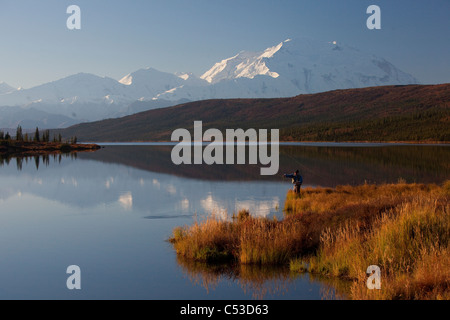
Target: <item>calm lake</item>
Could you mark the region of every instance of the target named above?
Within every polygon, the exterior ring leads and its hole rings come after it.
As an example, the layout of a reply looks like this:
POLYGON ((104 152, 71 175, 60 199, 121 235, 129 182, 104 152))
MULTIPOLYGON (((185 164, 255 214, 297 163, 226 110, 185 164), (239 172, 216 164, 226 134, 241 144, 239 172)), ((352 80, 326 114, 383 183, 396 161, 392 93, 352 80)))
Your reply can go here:
POLYGON ((188 225, 209 214, 229 215, 241 209, 249 209, 253 216, 282 217, 285 197, 291 186, 290 181, 280 176, 299 169, 304 179, 304 186, 334 186, 344 184, 395 182, 441 183, 450 177, 450 148, 446 146, 363 144, 289 144, 280 146, 280 170, 277 176, 260 176, 260 165, 172 165, 170 154, 173 146, 161 144, 108 144, 95 153, 80 153, 76 155, 0 159, 0 299, 311 299, 336 298, 335 293, 344 294, 348 284, 302 275, 291 274, 286 268, 265 268, 250 266, 211 266, 179 260, 167 240, 175 226, 188 225), (81 269, 81 290, 68 290, 66 268, 71 265, 78 265, 81 269))

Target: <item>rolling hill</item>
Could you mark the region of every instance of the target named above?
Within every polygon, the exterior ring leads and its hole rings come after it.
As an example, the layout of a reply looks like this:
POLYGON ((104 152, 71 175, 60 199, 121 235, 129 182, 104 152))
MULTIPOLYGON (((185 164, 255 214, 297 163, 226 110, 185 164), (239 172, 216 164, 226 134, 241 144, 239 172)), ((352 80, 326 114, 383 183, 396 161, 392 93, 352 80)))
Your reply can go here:
POLYGON ((192 129, 195 120, 203 120, 203 130, 210 128, 226 129, 271 128, 280 129, 280 140, 286 141, 450 141, 450 83, 441 85, 422 85, 390 86, 340 90, 314 94, 307 94, 289 98, 265 99, 227 99, 198 101, 165 108, 147 111, 124 117, 76 125, 63 130, 55 130, 54 133, 60 133, 65 137, 77 136, 79 141, 114 142, 139 141, 170 141, 173 130, 180 128, 192 129))

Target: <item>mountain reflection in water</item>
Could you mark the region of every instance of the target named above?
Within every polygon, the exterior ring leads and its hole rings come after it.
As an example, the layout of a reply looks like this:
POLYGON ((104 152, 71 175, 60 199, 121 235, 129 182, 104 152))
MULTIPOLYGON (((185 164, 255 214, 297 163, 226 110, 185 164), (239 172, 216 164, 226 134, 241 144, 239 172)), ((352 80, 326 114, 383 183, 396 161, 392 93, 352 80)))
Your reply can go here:
POLYGON ((87 277, 86 284, 92 284, 89 290, 82 290, 79 296, 84 298, 191 299, 205 298, 220 299, 298 299, 345 298, 349 288, 348 283, 306 275, 293 274, 286 268, 275 267, 206 265, 178 259, 173 249, 166 241, 176 226, 192 224, 196 219, 213 213, 228 216, 242 209, 248 209, 252 215, 264 217, 281 216, 287 191, 291 188, 291 181, 282 178, 282 174, 299 169, 304 177, 304 185, 333 187, 337 185, 404 181, 423 183, 441 183, 449 178, 450 147, 442 146, 424 146, 382 145, 376 146, 280 145, 280 171, 276 176, 260 176, 260 165, 173 165, 170 155, 173 145, 107 145, 98 152, 26 157, 0 156, 0 225, 3 240, 0 244, 0 268, 5 271, 0 276, 4 291, 0 296, 4 298, 22 297, 25 291, 32 298, 72 298, 55 276, 70 263, 80 263, 87 277), (33 281, 20 280, 27 274, 32 275, 33 281))
POLYGON ((402 178, 407 182, 434 183, 441 183, 449 176, 450 170, 448 163, 450 156, 450 148, 446 146, 421 145, 373 145, 368 147, 338 144, 338 146, 306 146, 280 145, 280 166, 279 175, 271 176, 260 176, 260 165, 174 165, 171 161, 171 151, 174 146, 166 145, 144 146, 107 146, 101 151, 94 153, 79 154, 81 159, 91 159, 108 163, 118 163, 148 171, 165 173, 186 178, 209 180, 234 181, 280 181, 281 174, 295 171, 298 167, 305 179, 305 184, 316 186, 333 187, 337 185, 350 184, 355 185, 367 182, 372 183, 395 182, 402 178))

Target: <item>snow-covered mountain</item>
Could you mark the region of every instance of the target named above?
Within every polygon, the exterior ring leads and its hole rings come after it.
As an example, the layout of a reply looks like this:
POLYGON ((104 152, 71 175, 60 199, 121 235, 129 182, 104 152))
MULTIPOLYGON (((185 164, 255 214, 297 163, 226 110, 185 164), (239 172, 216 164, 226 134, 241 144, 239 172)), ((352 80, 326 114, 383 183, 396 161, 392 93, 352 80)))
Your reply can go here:
MULTIPOLYGON (((48 115, 55 115, 59 117, 50 117, 54 120, 47 123, 56 127, 64 127, 78 123, 117 117, 131 114, 137 107, 132 104, 138 101, 152 101, 159 94, 188 83, 207 82, 198 78, 186 77, 186 80, 175 75, 158 71, 154 69, 142 69, 131 74, 118 81, 112 78, 95 76, 91 74, 81 73, 28 89, 14 91, 0 95, 0 107, 10 107, 0 112, 0 127, 10 127, 13 123, 21 124, 25 129, 24 120, 24 110, 42 111, 44 114, 36 118, 36 123, 32 124, 31 118, 27 117, 27 125, 48 127, 43 119, 48 115), (56 121, 60 119, 60 124, 56 121)), ((166 101, 158 98, 159 103, 150 103, 150 108, 164 107, 176 104, 176 100, 166 101)))
POLYGON ((38 127, 42 129, 65 128, 80 123, 72 118, 56 114, 52 114, 32 108, 12 107, 0 107, 0 128, 7 129, 12 129, 11 134, 14 133, 18 125, 22 126, 22 128, 31 129, 38 127))
POLYGON ((0 95, 10 93, 17 90, 17 89, 10 86, 6 83, 4 82, 0 82, 0 95))
POLYGON ((417 79, 410 75, 401 71, 384 59, 373 55, 365 53, 346 45, 335 42, 322 42, 304 38, 292 40, 287 40, 275 46, 260 52, 241 52, 235 56, 218 62, 200 77, 212 85, 207 88, 197 88, 185 87, 174 90, 161 96, 165 99, 179 99, 188 98, 194 100, 207 98, 263 98, 292 96, 304 93, 315 93, 339 89, 358 88, 383 85, 394 85, 418 83, 417 79))
MULTIPOLYGON (((337 42, 322 42, 303 38, 285 41, 259 52, 243 52, 217 63, 199 78, 191 73, 166 73, 151 68, 141 69, 127 75, 120 80, 83 73, 76 74, 59 80, 28 89, 18 90, 0 82, 0 107, 15 107, 17 111, 14 117, 14 109, 9 108, 7 114, 0 114, 0 127, 22 122, 25 109, 43 112, 36 123, 42 124, 48 118, 55 127, 64 127, 70 124, 128 115, 137 110, 143 111, 147 108, 155 108, 172 105, 181 102, 218 98, 265 98, 288 97, 304 93, 314 93, 338 89, 357 88, 384 85, 399 85, 419 83, 414 77, 401 71, 386 60, 337 42)), ((35 126, 29 118, 26 123, 31 126, 35 126)))
POLYGON ((0 105, 3 106, 25 106, 29 104, 37 103, 41 102, 51 104, 72 104, 76 102, 98 102, 98 99, 103 99, 107 96, 121 94, 121 85, 116 80, 109 78, 96 76, 91 74, 80 73, 65 78, 28 89, 15 91, 0 97, 0 105))
POLYGON ((210 83, 217 83, 224 80, 230 80, 240 78, 247 78, 252 79, 258 75, 266 75, 274 78, 278 78, 279 74, 270 70, 266 65, 265 60, 267 58, 272 58, 282 47, 284 43, 278 45, 267 49, 262 52, 249 52, 243 51, 235 56, 221 61, 215 64, 211 69, 204 73, 201 77, 210 83))
POLYGON ((173 74, 162 72, 152 68, 145 69, 141 69, 133 73, 129 74, 120 80, 118 81, 122 84, 127 86, 127 94, 130 95, 138 100, 145 100, 156 99, 160 96, 186 86, 204 86, 208 85, 208 82, 197 77, 191 73, 183 73, 173 74))
MULTIPOLYGON (((114 79, 82 73, 66 77, 66 78, 31 88, 12 92, 8 94, 0 95, 0 106, 20 107, 22 109, 29 109, 33 108, 51 114, 62 115, 73 119, 77 122, 88 121, 103 119, 108 116, 119 108, 118 106, 134 99, 125 96, 124 86, 114 79)), ((0 114, 0 127, 4 118, 0 114)))

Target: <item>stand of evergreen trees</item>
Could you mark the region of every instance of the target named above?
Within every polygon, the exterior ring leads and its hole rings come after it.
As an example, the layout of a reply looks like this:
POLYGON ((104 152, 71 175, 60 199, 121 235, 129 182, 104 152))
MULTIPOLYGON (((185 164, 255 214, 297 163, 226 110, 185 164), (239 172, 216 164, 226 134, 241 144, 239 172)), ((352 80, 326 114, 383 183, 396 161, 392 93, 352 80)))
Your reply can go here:
POLYGON ((22 127, 19 125, 17 128, 15 137, 12 137, 9 132, 5 132, 0 129, 0 141, 7 142, 13 142, 11 141, 20 142, 24 142, 31 143, 29 142, 46 143, 51 143, 49 142, 58 143, 77 144, 78 140, 76 136, 69 139, 63 142, 61 134, 55 134, 52 141, 50 141, 50 130, 44 130, 41 134, 38 126, 35 131, 34 134, 24 133, 22 127))

